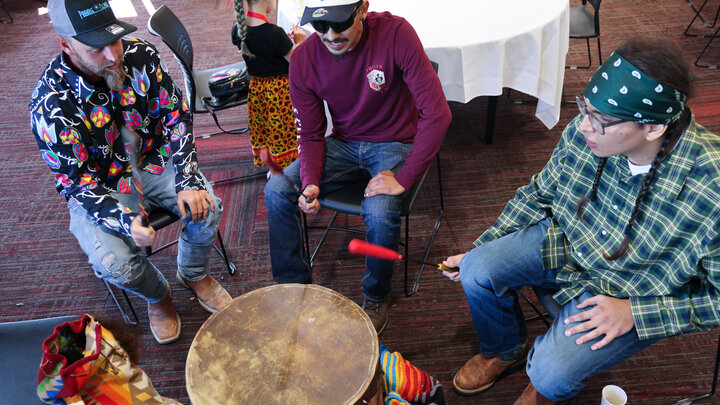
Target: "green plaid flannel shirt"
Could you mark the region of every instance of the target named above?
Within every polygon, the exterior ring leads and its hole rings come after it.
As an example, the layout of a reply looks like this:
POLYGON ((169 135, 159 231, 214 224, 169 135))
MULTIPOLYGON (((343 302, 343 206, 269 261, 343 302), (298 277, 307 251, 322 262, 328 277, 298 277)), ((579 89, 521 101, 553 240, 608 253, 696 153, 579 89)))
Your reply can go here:
POLYGON ((537 223, 549 216, 553 219, 540 251, 545 269, 557 269, 557 282, 563 287, 554 298, 563 305, 584 291, 630 300, 635 326, 640 339, 660 338, 688 332, 708 330, 720 324, 720 156, 720 138, 692 121, 674 149, 661 163, 630 234, 630 248, 624 256, 614 261, 605 260, 603 252, 613 252, 620 244, 644 175, 632 176, 625 155, 609 157, 600 182, 596 201, 585 205, 582 222, 575 214, 576 201, 590 192, 599 159, 592 154, 578 128, 581 119, 579 115, 566 128, 550 159, 541 172, 533 176, 529 184, 518 189, 496 222, 473 243, 477 246, 537 223))

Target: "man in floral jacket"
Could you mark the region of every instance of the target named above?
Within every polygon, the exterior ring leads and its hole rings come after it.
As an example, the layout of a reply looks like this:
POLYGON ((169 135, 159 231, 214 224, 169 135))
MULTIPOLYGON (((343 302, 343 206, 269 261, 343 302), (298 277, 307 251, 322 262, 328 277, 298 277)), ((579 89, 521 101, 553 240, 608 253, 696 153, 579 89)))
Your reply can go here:
POLYGON ((160 60, 156 49, 151 43, 123 36, 135 31, 136 27, 117 20, 106 0, 50 0, 47 8, 63 52, 49 64, 34 90, 30 104, 31 124, 42 156, 55 176, 57 191, 67 199, 70 213, 70 229, 87 255, 96 275, 140 296, 148 302, 148 314, 151 331, 159 344, 170 343, 180 338, 181 321, 171 302, 169 284, 158 270, 143 254, 141 247, 152 245, 155 230, 144 224, 140 214, 142 196, 145 209, 161 207, 181 215, 186 225, 179 240, 177 278, 180 284, 193 290, 203 308, 212 312, 232 298, 207 272, 206 267, 222 210, 220 202, 198 168, 190 115, 183 103, 182 95, 160 60), (137 132, 140 139, 137 176, 144 191, 140 196, 134 188, 130 161, 119 130, 122 124, 137 132))

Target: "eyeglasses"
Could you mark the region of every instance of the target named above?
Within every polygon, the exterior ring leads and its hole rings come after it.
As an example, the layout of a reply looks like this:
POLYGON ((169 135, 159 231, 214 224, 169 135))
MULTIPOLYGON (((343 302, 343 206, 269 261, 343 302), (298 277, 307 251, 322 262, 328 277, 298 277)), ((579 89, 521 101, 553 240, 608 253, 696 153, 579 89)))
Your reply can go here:
POLYGON ((355 19, 360 9, 361 4, 359 4, 354 10, 350 17, 346 21, 342 22, 315 21, 310 22, 312 26, 319 34, 324 34, 328 32, 329 28, 332 28, 335 33, 341 33, 345 31, 351 27, 355 23, 355 19))
POLYGON ((619 120, 607 122, 603 122, 603 120, 595 114, 589 111, 586 103, 584 99, 581 95, 576 95, 576 101, 581 114, 583 117, 587 116, 593 129, 601 135, 605 135, 605 128, 625 122, 627 120, 619 120))

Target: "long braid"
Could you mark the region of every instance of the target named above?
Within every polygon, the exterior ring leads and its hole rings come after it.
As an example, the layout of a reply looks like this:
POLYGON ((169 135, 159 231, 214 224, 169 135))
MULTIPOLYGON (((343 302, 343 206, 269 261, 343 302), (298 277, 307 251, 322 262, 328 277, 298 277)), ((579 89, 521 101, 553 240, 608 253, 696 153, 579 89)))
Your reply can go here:
POLYGON ((582 221, 582 215, 585 205, 589 202, 594 202, 597 197, 597 192, 599 181, 601 177, 607 162, 607 158, 601 158, 598 165, 592 187, 589 196, 585 196, 578 200, 576 207, 576 214, 582 221))
POLYGON ((624 238, 619 247, 611 254, 603 253, 604 258, 608 260, 616 260, 623 256, 627 251, 629 247, 629 235, 635 223, 640 210, 641 204, 645 197, 654 179, 658 166, 666 154, 666 150, 670 144, 675 142, 683 133, 689 122, 690 112, 686 106, 680 119, 669 125, 663 142, 658 152, 651 165, 650 169, 643 179, 640 190, 636 198, 634 207, 624 231, 624 238))
POLYGON ((241 52, 244 57, 254 57, 254 55, 249 49, 246 44, 247 28, 246 18, 244 10, 243 1, 241 0, 233 0, 236 19, 237 23, 236 26, 237 34, 240 40, 239 48, 241 52))

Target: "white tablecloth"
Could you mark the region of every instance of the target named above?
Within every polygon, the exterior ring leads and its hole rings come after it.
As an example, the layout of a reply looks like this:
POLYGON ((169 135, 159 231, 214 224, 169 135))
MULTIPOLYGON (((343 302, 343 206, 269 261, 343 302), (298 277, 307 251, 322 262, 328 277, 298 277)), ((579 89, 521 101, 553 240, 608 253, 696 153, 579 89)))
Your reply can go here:
POLYGON ((538 98, 536 116, 550 129, 559 121, 565 62, 569 40, 569 0, 564 0, 376 0, 370 2, 370 10, 377 11, 387 10, 408 20, 416 30, 430 59, 440 63, 439 74, 447 100, 467 102, 478 96, 494 96, 502 94, 503 87, 511 88, 538 98))
MULTIPOLYGON (((569 40, 569 0, 563 0, 370 0, 370 11, 389 11, 408 20, 416 30, 430 59, 439 63, 439 75, 447 100, 465 103, 478 96, 496 96, 502 94, 503 87, 511 88, 538 98, 536 115, 548 128, 552 128, 559 120, 566 57, 569 40)), ((279 0, 278 24, 282 25, 298 21, 301 10, 297 0, 279 0)))

